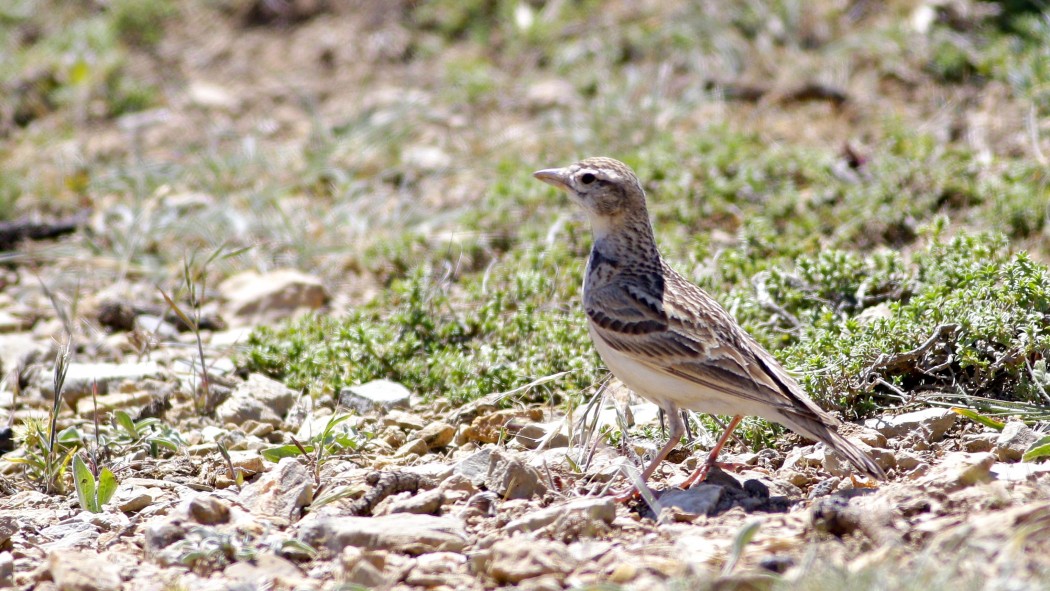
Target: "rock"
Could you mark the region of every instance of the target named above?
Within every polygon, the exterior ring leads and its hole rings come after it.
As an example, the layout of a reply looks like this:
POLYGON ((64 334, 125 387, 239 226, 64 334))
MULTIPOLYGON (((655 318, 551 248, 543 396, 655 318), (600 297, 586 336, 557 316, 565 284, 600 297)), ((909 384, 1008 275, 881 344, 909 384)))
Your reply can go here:
POLYGON ((256 322, 264 319, 271 321, 291 316, 302 310, 316 310, 327 304, 330 296, 319 279, 294 270, 284 269, 261 274, 253 271, 242 272, 227 279, 218 286, 220 296, 226 305, 224 316, 234 317, 244 321, 256 322))
POLYGON ((144 390, 132 391, 134 392, 108 394, 95 397, 84 397, 78 400, 76 407, 78 415, 90 419, 95 417, 96 409, 100 417, 104 417, 116 410, 125 410, 133 420, 137 420, 141 410, 154 402, 154 394, 144 390))
POLYGON ((11 552, 4 551, 6 552, 0 552, 0 588, 9 588, 14 586, 14 559, 11 552))
POLYGON ((20 527, 18 518, 12 515, 4 515, 0 517, 0 547, 6 546, 9 541, 15 534, 19 532, 20 527))
POLYGON ((120 483, 111 500, 111 503, 124 513, 133 513, 141 511, 155 502, 155 498, 145 487, 134 485, 129 485, 124 482, 120 483))
POLYGON ((165 340, 172 340, 177 338, 179 334, 178 329, 173 325, 167 322, 162 317, 146 314, 141 314, 134 317, 133 328, 138 331, 152 335, 165 340))
POLYGON ((722 497, 723 486, 702 483, 687 490, 673 488, 666 491, 659 497, 659 503, 665 509, 674 507, 688 514, 697 515, 714 515, 717 511, 719 503, 722 497))
POLYGON ((334 552, 342 551, 344 547, 351 546, 375 550, 379 549, 414 555, 437 551, 460 552, 467 546, 467 537, 462 520, 450 517, 438 517, 405 513, 371 517, 319 517, 311 515, 300 524, 299 539, 316 548, 325 547, 334 552))
POLYGON ((938 441, 944 436, 945 432, 955 424, 958 415, 950 410, 942 408, 930 408, 899 415, 888 415, 867 420, 864 424, 866 427, 873 428, 889 438, 899 437, 921 429, 926 433, 926 438, 930 441, 938 441))
POLYGON ((405 457, 411 454, 419 455, 420 456, 426 454, 429 449, 426 443, 420 439, 412 439, 397 449, 393 457, 405 457))
MULTIPOLYGON (((92 394, 92 388, 97 384, 98 394, 106 394, 113 383, 126 380, 136 381, 160 376, 163 370, 154 362, 132 363, 121 364, 113 363, 74 363, 69 364, 63 389, 63 395, 67 401, 74 403, 78 399, 92 394)), ((46 376, 42 376, 41 391, 46 395, 50 396, 54 394, 53 377, 49 371, 46 376)))
POLYGON ((922 461, 920 457, 915 454, 905 450, 896 451, 896 458, 897 468, 902 472, 906 473, 916 468, 922 461))
POLYGON ((144 553, 146 558, 163 563, 162 552, 171 545, 185 538, 188 532, 186 528, 182 523, 172 520, 152 521, 145 529, 144 538, 144 553))
POLYGON ((222 500, 213 496, 201 494, 185 502, 185 513, 194 521, 203 525, 212 525, 226 523, 230 520, 230 508, 229 504, 222 500))
POLYGON ((919 479, 919 483, 928 487, 949 492, 992 480, 991 467, 994 463, 996 458, 994 454, 986 452, 980 453, 952 452, 945 455, 940 463, 919 479))
POLYGON ((529 423, 523 426, 515 435, 515 441, 529 449, 537 449, 546 439, 545 448, 560 448, 567 447, 569 442, 567 435, 560 430, 563 424, 561 421, 554 422, 541 424, 537 423, 529 423))
POLYGON ((554 522, 561 517, 573 518, 594 521, 599 520, 610 525, 616 516, 616 506, 612 498, 606 497, 604 498, 583 498, 531 512, 506 524, 502 529, 508 534, 533 531, 540 529, 554 522))
POLYGON ((53 551, 48 558, 48 567, 51 577, 59 591, 120 591, 122 583, 119 575, 107 559, 93 552, 61 551, 53 551))
POLYGON ((429 450, 435 450, 446 446, 451 443, 455 435, 455 428, 447 423, 439 421, 426 425, 416 436, 420 439, 425 442, 429 450))
POLYGON ((395 426, 401 429, 409 431, 416 431, 421 430, 429 424, 420 416, 395 409, 388 412, 382 419, 383 426, 395 426))
POLYGON ((215 409, 216 418, 225 424, 234 424, 241 425, 250 420, 270 424, 276 427, 281 425, 284 416, 294 404, 298 394, 281 383, 259 374, 251 374, 245 382, 238 384, 229 397, 215 409))
POLYGON ((995 447, 1000 433, 992 433, 969 433, 962 436, 961 441, 963 450, 972 453, 992 451, 995 447))
POLYGON ((497 541, 490 549, 490 557, 483 570, 500 584, 517 584, 523 581, 549 574, 566 575, 576 568, 577 562, 571 555, 566 545, 562 543, 548 540, 536 540, 521 536, 497 541))
POLYGON ((484 483, 487 489, 497 494, 504 499, 525 499, 544 494, 547 490, 540 473, 520 459, 517 455, 505 450, 493 450, 490 456, 490 461, 488 470, 484 483))
POLYGON ((223 571, 224 578, 229 579, 223 586, 228 589, 238 589, 243 587, 247 589, 290 589, 309 588, 304 585, 305 578, 298 566, 286 559, 269 552, 260 552, 250 561, 236 561, 223 571))
POLYGON ((10 334, 0 334, 0 370, 5 375, 14 369, 30 356, 38 352, 47 351, 48 341, 39 338, 31 333, 12 333, 10 334))
POLYGON ((100 533, 99 528, 90 523, 74 520, 69 520, 39 530, 39 534, 53 541, 40 545, 50 551, 94 548, 97 542, 100 533))
POLYGON ((1004 463, 1000 462, 992 465, 990 470, 996 479, 1003 481, 1033 481, 1046 474, 1050 474, 1050 462, 1034 463, 1022 462, 1024 463, 1004 463))
POLYGON ((186 91, 191 104, 200 108, 234 112, 239 109, 240 102, 236 95, 227 90, 226 86, 198 80, 190 81, 190 83, 186 91))
POLYGON ((477 486, 483 485, 488 473, 490 464, 492 460, 493 448, 485 448, 461 460, 454 465, 453 470, 453 474, 460 474, 464 476, 477 486))
POLYGON ((367 589, 387 589, 395 582, 392 573, 386 573, 381 566, 377 566, 376 562, 384 562, 382 556, 376 556, 376 552, 367 552, 353 546, 349 546, 342 549, 340 560, 342 571, 341 581, 367 589))
POLYGON ((438 515, 445 501, 445 494, 443 490, 439 489, 431 489, 431 490, 420 492, 405 499, 395 499, 390 502, 383 511, 378 512, 378 514, 385 514, 404 513, 438 515))
POLYGON ((313 476, 307 468, 291 456, 280 460, 275 469, 262 475, 255 481, 245 486, 240 495, 242 501, 254 514, 282 518, 293 522, 297 521, 302 508, 313 501, 314 483, 313 476))
POLYGON ((1019 421, 1010 421, 1004 426, 995 443, 995 451, 1001 461, 1006 462, 1015 462, 1020 460, 1024 453, 1040 436, 1024 423, 1019 421))
POLYGON ((440 148, 431 146, 411 146, 402 151, 402 161, 406 166, 420 171, 431 172, 446 169, 450 167, 452 163, 452 157, 446 152, 440 148))
POLYGON ((338 401, 340 405, 349 409, 356 410, 360 415, 376 411, 384 411, 398 408, 403 409, 409 407, 410 403, 411 392, 401 384, 386 379, 376 380, 361 385, 344 388, 340 391, 338 401))

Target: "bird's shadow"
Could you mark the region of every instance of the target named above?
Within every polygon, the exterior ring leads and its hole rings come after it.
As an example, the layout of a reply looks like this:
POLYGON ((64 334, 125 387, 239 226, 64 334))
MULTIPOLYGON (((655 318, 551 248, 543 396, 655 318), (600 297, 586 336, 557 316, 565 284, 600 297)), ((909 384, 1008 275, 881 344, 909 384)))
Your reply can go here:
MULTIPOLYGON (((747 513, 785 513, 804 499, 785 496, 772 496, 767 485, 756 479, 741 480, 717 467, 713 467, 703 482, 687 490, 672 488, 653 492, 660 509, 673 508, 687 514, 717 516, 739 506, 747 513)), ((634 509, 643 517, 656 519, 655 509, 643 500, 634 509)))

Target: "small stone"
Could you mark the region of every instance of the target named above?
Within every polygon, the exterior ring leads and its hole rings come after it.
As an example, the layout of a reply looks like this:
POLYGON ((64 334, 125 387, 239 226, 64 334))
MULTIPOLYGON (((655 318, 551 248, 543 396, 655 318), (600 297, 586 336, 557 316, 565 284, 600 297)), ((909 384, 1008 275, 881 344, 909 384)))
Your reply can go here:
POLYGON ((930 441, 939 441, 944 435, 956 422, 958 415, 948 409, 940 408, 931 408, 898 415, 890 415, 869 419, 863 424, 867 427, 875 429, 888 438, 898 437, 922 429, 926 434, 925 438, 930 441))
POLYGON ((298 395, 293 391, 277 381, 260 374, 251 374, 245 382, 238 384, 229 397, 216 408, 216 417, 225 424, 242 425, 249 421, 268 423, 276 427, 281 425, 284 416, 293 405, 298 395))
POLYGON ((147 526, 144 536, 144 549, 146 557, 153 560, 158 560, 161 556, 162 551, 173 544, 185 538, 188 532, 181 523, 170 521, 155 521, 147 526))
POLYGON ((234 93, 230 92, 225 85, 215 84, 199 80, 191 81, 186 92, 191 104, 200 108, 234 112, 238 110, 240 102, 234 93))
POLYGON ((1034 481, 1040 477, 1050 473, 1050 462, 1034 463, 1025 462, 1009 463, 998 462, 991 467, 991 471, 995 478, 1002 481, 1034 481))
POLYGON ((39 530, 39 534, 53 541, 40 545, 50 551, 95 548, 100 532, 99 528, 93 524, 81 521, 67 521, 39 530))
POLYGON ((576 569, 577 563, 564 543, 546 540, 535 540, 519 536, 498 541, 490 548, 491 558, 486 566, 486 572, 500 584, 517 584, 523 581, 550 574, 565 575, 576 569))
POLYGON ((292 562, 271 552, 260 552, 250 561, 236 561, 223 571, 223 575, 229 582, 223 586, 227 589, 309 589, 308 582, 300 569, 292 562))
POLYGON ((603 498, 583 498, 531 512, 506 524, 503 529, 507 533, 535 531, 553 523, 562 516, 593 521, 601 520, 606 524, 611 524, 616 517, 616 506, 612 498, 607 497, 603 498))
POLYGON ((120 483, 110 502, 124 513, 133 513, 138 512, 154 503, 154 498, 147 489, 141 486, 120 483))
POLYGON ((673 488, 664 492, 658 499, 660 504, 665 510, 672 507, 676 508, 686 513, 696 515, 711 515, 715 514, 722 497, 724 486, 702 483, 687 490, 673 488))
POLYGON ((493 450, 485 482, 486 487, 504 499, 525 499, 544 494, 547 489, 539 472, 510 452, 493 450))
POLYGON ((546 440, 545 448, 560 448, 567 447, 569 442, 567 435, 561 432, 562 422, 552 422, 543 424, 533 423, 529 423, 523 426, 515 435, 515 441, 521 444, 528 449, 536 449, 546 440))
POLYGON ((409 408, 411 392, 401 384, 388 380, 375 380, 361 385, 343 388, 339 394, 339 404, 360 414, 364 414, 376 411, 383 411, 398 408, 409 408))
POLYGON ((241 500, 253 513, 285 519, 293 522, 297 520, 302 508, 313 501, 314 483, 313 476, 308 469, 291 456, 280 460, 275 469, 262 475, 255 481, 245 486, 241 493, 241 500))
POLYGON ((11 552, 4 551, 6 552, 0 552, 0 588, 6 588, 13 587, 14 583, 14 559, 11 552))
POLYGON ((389 411, 382 419, 383 426, 395 426, 404 430, 416 431, 421 430, 429 424, 423 418, 417 415, 394 409, 389 411))
POLYGON ((179 336, 179 332, 177 328, 160 317, 146 314, 140 314, 134 318, 133 328, 143 333, 154 335, 160 339, 165 340, 170 340, 175 339, 179 336))
POLYGON ((901 450, 896 452, 897 468, 903 472, 909 472, 919 465, 922 461, 920 457, 906 450, 901 450))
MULTIPOLYGON (((63 388, 63 397, 72 403, 84 396, 92 395, 92 389, 97 386, 98 394, 106 394, 112 384, 126 380, 137 381, 160 376, 162 372, 161 367, 154 362, 120 364, 114 363, 69 363, 63 388)), ((48 374, 43 380, 40 386, 42 392, 50 397, 54 392, 52 375, 48 374)))
POLYGON ((249 322, 265 319, 270 321, 288 317, 302 310, 316 310, 326 305, 330 298, 329 294, 319 279, 294 270, 284 269, 261 274, 253 271, 248 271, 237 274, 222 282, 218 287, 220 296, 226 303, 225 316, 233 317, 249 322))
POLYGON ((20 529, 19 521, 17 517, 10 515, 0 516, 0 546, 5 546, 8 542, 20 529))
POLYGON ((48 567, 51 577, 59 591, 120 591, 122 583, 118 573, 107 559, 93 552, 63 551, 53 551, 48 558, 48 567))
POLYGON ((949 492, 968 487, 978 483, 992 481, 991 467, 995 462, 996 456, 991 453, 980 453, 952 452, 945 455, 941 462, 920 479, 921 484, 949 492))
MULTIPOLYGON (((366 552, 357 547, 349 546, 342 549, 340 557, 342 572, 342 581, 368 589, 386 589, 393 583, 392 577, 366 557, 366 552)), ((367 554, 376 554, 369 551, 367 554)))
POLYGON ((426 491, 420 492, 406 499, 400 499, 392 501, 383 512, 385 514, 404 513, 438 515, 445 501, 445 495, 443 490, 436 488, 426 491))
POLYGON ((995 451, 1002 462, 1013 462, 1020 461, 1024 453, 1033 443, 1039 439, 1039 435, 1021 421, 1010 421, 1004 426, 995 443, 995 451))
POLYGON ((451 517, 439 517, 406 513, 398 513, 374 517, 330 516, 319 517, 311 514, 300 526, 299 539, 316 548, 325 547, 333 551, 341 551, 348 546, 377 550, 386 550, 414 555, 437 551, 460 552, 467 546, 467 537, 462 520, 451 517))
POLYGON ((493 448, 486 448, 475 453, 461 460, 454 465, 453 469, 453 473, 463 475, 476 485, 483 484, 488 473, 493 452, 493 448))
POLYGON ((452 440, 455 434, 455 428, 447 423, 439 421, 428 424, 417 435, 418 438, 424 441, 430 450, 438 449, 447 446, 452 440))
POLYGON ((421 439, 412 439, 397 449, 394 455, 396 457, 405 457, 411 454, 414 454, 420 456, 426 454, 429 448, 426 443, 421 439))
POLYGON ((230 517, 230 508, 227 503, 213 496, 204 495, 200 495, 189 500, 186 505, 186 511, 190 518, 203 525, 212 525, 229 522, 230 517))
POLYGON ((969 433, 962 436, 961 443, 964 451, 972 453, 985 452, 992 451, 996 446, 997 441, 999 437, 999 433, 969 433))

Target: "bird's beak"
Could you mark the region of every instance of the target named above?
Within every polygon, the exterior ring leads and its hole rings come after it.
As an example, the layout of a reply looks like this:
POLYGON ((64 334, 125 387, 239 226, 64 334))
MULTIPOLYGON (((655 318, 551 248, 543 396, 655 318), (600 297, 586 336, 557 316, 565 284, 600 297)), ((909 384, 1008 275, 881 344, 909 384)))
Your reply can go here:
POLYGON ((563 190, 568 190, 568 173, 566 169, 562 168, 552 168, 537 171, 533 173, 534 177, 544 182, 563 190))

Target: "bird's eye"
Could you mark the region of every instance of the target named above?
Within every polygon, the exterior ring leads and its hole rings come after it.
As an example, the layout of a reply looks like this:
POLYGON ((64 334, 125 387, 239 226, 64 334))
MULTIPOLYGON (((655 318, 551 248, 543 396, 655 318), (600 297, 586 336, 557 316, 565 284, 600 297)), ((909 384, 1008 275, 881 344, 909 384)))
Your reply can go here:
POLYGON ((583 184, 588 185, 592 183, 596 180, 596 176, 591 173, 584 173, 580 178, 580 180, 583 184))

